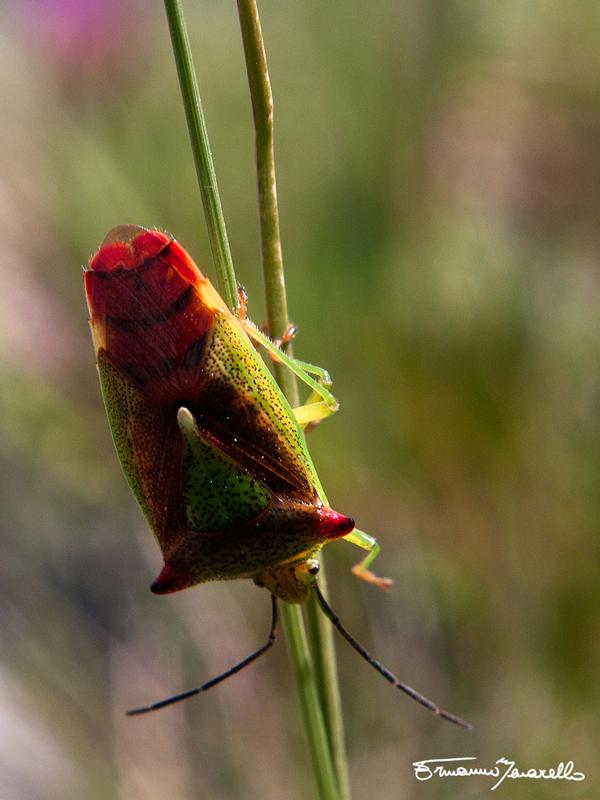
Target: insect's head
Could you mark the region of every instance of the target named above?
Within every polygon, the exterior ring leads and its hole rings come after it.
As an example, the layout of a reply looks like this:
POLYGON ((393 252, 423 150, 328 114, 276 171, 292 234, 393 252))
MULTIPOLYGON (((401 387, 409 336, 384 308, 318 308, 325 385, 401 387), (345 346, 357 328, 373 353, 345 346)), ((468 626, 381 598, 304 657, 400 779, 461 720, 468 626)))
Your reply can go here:
POLYGON ((254 580, 256 585, 266 588, 275 596, 289 603, 303 603, 308 597, 315 577, 319 571, 320 565, 316 558, 304 558, 292 562, 279 565, 274 569, 256 576, 254 580))

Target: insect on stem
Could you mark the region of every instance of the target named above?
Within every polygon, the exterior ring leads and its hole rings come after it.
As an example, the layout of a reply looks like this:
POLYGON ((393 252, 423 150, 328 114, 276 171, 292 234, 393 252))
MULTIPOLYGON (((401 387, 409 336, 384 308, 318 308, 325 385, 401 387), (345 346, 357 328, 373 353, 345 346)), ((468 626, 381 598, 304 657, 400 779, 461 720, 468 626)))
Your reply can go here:
POLYGON ((209 689, 240 671, 264 654, 275 642, 277 635, 278 613, 277 598, 271 594, 272 610, 272 619, 268 638, 265 644, 228 670, 200 686, 172 696, 147 706, 130 709, 125 713, 129 716, 139 715, 154 711, 179 702, 209 689))
POLYGON ((373 667, 389 682, 433 713, 448 721, 466 729, 471 730, 473 726, 461 718, 440 708, 430 700, 409 686, 405 684, 373 657, 344 627, 338 617, 329 605, 315 582, 313 588, 322 610, 334 626, 352 647, 373 667))

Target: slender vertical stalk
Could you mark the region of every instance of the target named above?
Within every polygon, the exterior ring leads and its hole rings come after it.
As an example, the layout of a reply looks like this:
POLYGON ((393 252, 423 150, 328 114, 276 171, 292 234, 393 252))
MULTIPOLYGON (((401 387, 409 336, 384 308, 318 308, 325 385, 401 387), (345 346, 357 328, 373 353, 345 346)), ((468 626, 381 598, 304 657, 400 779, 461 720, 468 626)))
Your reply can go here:
MULTIPOLYGON (((287 330, 289 323, 279 225, 274 150, 273 101, 265 49, 256 0, 237 0, 254 119, 261 247, 269 326, 272 337, 280 336, 287 330)), ((349 786, 337 668, 331 626, 322 618, 311 596, 307 610, 310 638, 322 712, 327 732, 329 746, 335 769, 340 798, 349 799, 349 786)), ((292 406, 300 405, 296 376, 290 370, 275 367, 277 378, 292 406)), ((288 607, 284 612, 284 624, 291 624, 294 613, 294 625, 301 623, 301 615, 288 607)), ((322 587, 326 592, 326 579, 322 567, 319 580, 322 587)))
POLYGON ((335 766, 332 757, 329 739, 315 678, 315 673, 300 606, 281 602, 281 611, 286 640, 298 691, 312 764, 320 800, 341 800, 335 766))
POLYGON ((180 0, 164 0, 174 54, 200 190, 213 258, 215 264, 220 292, 228 306, 233 310, 238 305, 237 284, 220 199, 215 171, 188 36, 180 0))
MULTIPOLYGON (((255 0, 237 0, 254 120, 261 248, 267 310, 271 336, 276 337, 283 335, 289 323, 279 224, 274 151, 273 101, 261 27, 255 0)), ((291 404, 299 405, 299 398, 296 377, 285 367, 278 372, 278 380, 291 404)))
MULTIPOLYGON (((237 305, 237 282, 233 266, 197 82, 184 18, 180 0, 164 0, 188 127, 217 275, 219 290, 232 311, 237 305)), ((324 800, 341 800, 336 769, 332 760, 331 735, 326 725, 300 607, 283 603, 282 614, 291 659, 300 695, 303 715, 320 798, 324 800)), ((283 332, 287 327, 287 308, 281 256, 274 177, 274 163, 271 157, 273 204, 269 207, 265 200, 270 194, 271 178, 264 181, 261 196, 261 233, 267 231, 263 243, 263 251, 266 243, 269 255, 265 265, 265 275, 271 332, 283 332)), ((297 388, 288 371, 283 369, 280 377, 283 389, 293 404, 297 404, 297 388)))
MULTIPOLYGON (((306 603, 307 625, 310 645, 315 665, 317 682, 319 687, 322 706, 339 787, 340 800, 350 800, 350 787, 345 742, 344 726, 338 676, 336 653, 333 638, 333 629, 329 621, 321 611, 312 592, 306 603)), ((319 578, 319 585, 323 593, 328 596, 327 583, 322 557, 319 578)))

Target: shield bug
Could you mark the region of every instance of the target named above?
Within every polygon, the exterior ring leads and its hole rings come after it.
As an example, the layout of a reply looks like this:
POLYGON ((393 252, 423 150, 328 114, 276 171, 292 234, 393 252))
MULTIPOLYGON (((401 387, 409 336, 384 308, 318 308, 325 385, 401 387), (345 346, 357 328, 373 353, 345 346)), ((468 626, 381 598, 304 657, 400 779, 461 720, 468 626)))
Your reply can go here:
POLYGON ((346 632, 316 585, 319 551, 327 543, 344 537, 368 551, 366 558, 352 570, 360 577, 385 589, 391 581, 377 577, 367 568, 380 549, 373 538, 355 529, 353 519, 329 508, 301 429, 336 411, 337 403, 329 391, 330 379, 325 370, 289 358, 245 317, 245 307, 233 314, 184 249, 165 232, 123 225, 110 231, 83 274, 102 392, 116 449, 126 478, 160 546, 165 564, 150 589, 157 594, 171 593, 206 581, 248 578, 271 591, 272 621, 267 643, 231 669, 200 687, 127 713, 142 713, 168 705, 207 689, 243 668, 266 650, 276 638, 277 598, 294 603, 304 602, 313 588, 325 613, 355 649, 396 686, 438 714, 461 725, 463 721, 442 710, 398 680, 375 660, 346 632), (254 344, 266 347, 271 357, 285 363, 312 389, 308 403, 292 410, 254 344))

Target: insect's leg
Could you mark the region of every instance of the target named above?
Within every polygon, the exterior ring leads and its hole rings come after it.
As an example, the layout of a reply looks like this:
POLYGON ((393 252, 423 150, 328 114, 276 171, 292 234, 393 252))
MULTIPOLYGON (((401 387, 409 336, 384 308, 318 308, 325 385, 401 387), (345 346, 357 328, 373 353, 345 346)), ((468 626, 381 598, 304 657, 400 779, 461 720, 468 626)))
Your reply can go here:
POLYGON ((367 556, 356 565, 352 569, 353 574, 358 577, 367 582, 372 583, 382 590, 387 591, 392 584, 392 580, 388 578, 383 578, 376 575, 368 569, 379 553, 381 548, 376 539, 360 530, 354 529, 351 533, 347 534, 344 538, 354 544, 368 551, 367 556))
POLYGON ((430 700, 406 684, 402 682, 392 673, 372 656, 345 628, 322 594, 316 582, 312 585, 318 601, 323 611, 334 626, 353 648, 390 683, 429 710, 442 718, 468 730, 472 729, 471 725, 461 718, 440 708, 430 700))
POLYGON ((235 313, 239 320, 242 322, 246 321, 247 315, 248 295, 244 287, 240 284, 238 284, 237 292, 238 296, 238 304, 235 313))
MULTIPOLYGON (((240 322, 245 323, 252 324, 248 319, 247 313, 248 301, 248 295, 243 285, 238 284, 237 291, 238 303, 234 312, 240 322)), ((294 339, 297 334, 297 328, 293 323, 289 323, 287 328, 281 337, 274 339, 273 343, 277 348, 281 348, 294 339)), ((265 321, 260 329, 263 334, 268 337, 269 333, 267 320, 265 321)), ((260 346, 258 342, 254 342, 255 347, 260 346)))
POLYGON ((273 360, 284 364, 306 384, 312 391, 306 404, 293 410, 300 425, 305 426, 313 422, 317 422, 336 412, 339 406, 336 399, 328 389, 332 382, 327 370, 317 366, 291 358, 278 348, 270 339, 246 319, 242 323, 246 332, 252 341, 257 342, 265 348, 273 360), (312 378, 313 374, 318 379, 312 378))
POLYGON ((339 407, 339 403, 329 390, 332 383, 329 373, 325 369, 298 359, 294 359, 294 364, 304 372, 304 377, 297 372, 306 383, 305 376, 316 375, 318 388, 313 390, 303 405, 293 409, 294 414, 302 429, 309 425, 314 425, 336 412, 339 407))
POLYGON ((284 346, 290 342, 296 337, 297 333, 297 327, 293 323, 289 323, 287 327, 282 336, 274 339, 273 342, 277 348, 281 349, 284 346))
POLYGON ((314 426, 337 411, 337 402, 335 407, 328 405, 326 401, 320 399, 320 395, 314 390, 307 400, 307 402, 301 406, 292 409, 298 423, 303 430, 309 425, 314 426))
POLYGON ((277 633, 278 613, 277 600, 275 595, 271 595, 272 607, 272 616, 271 625, 267 641, 264 645, 236 664, 228 670, 198 687, 172 696, 147 706, 140 707, 128 710, 126 713, 130 716, 143 714, 163 708, 186 699, 209 689, 240 671, 258 658, 272 646, 276 639, 277 633))

